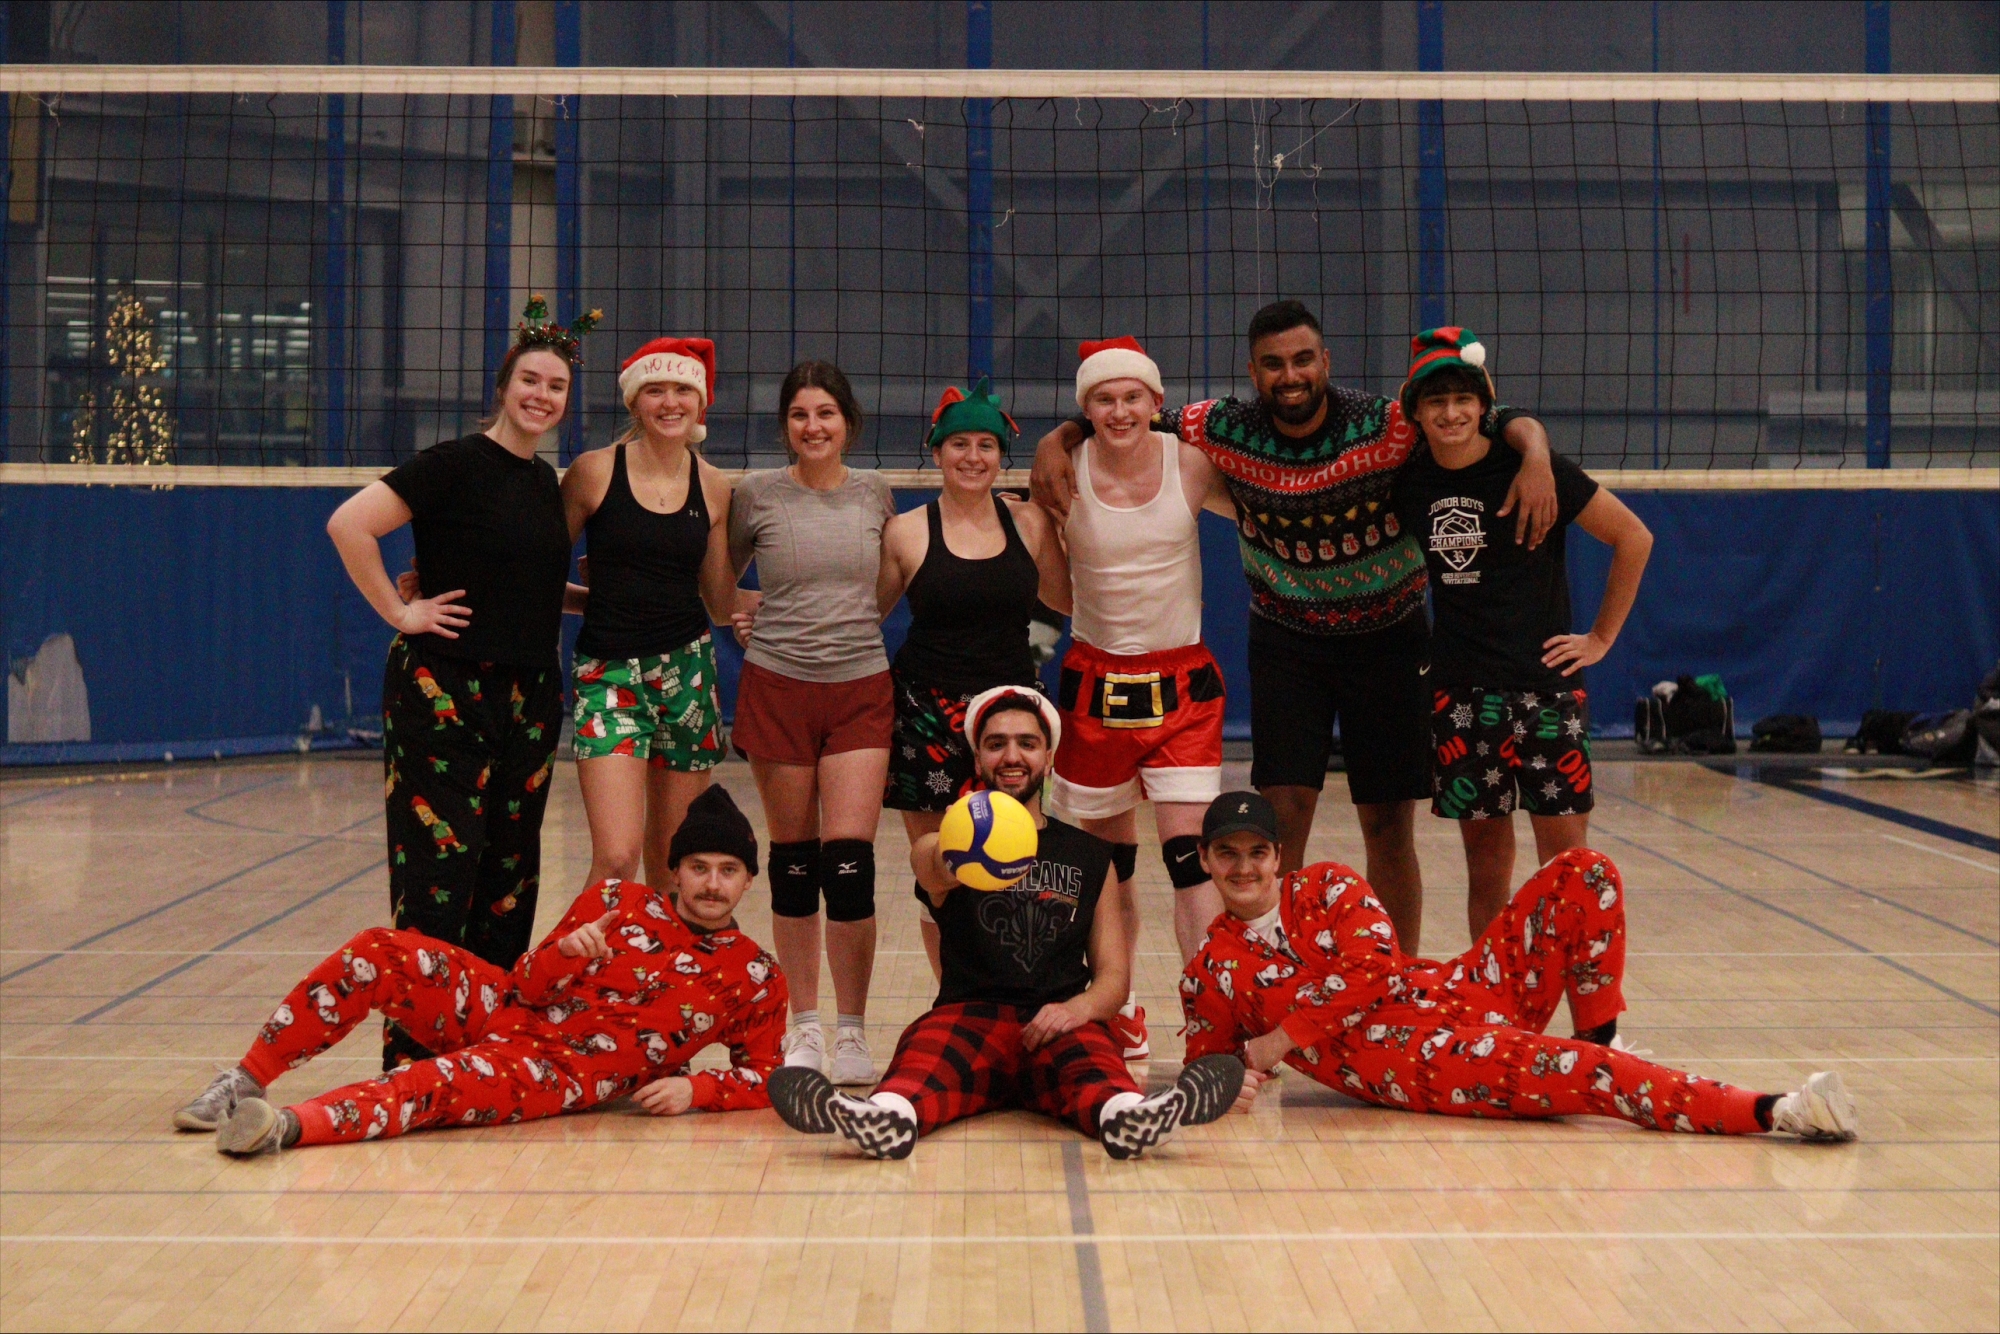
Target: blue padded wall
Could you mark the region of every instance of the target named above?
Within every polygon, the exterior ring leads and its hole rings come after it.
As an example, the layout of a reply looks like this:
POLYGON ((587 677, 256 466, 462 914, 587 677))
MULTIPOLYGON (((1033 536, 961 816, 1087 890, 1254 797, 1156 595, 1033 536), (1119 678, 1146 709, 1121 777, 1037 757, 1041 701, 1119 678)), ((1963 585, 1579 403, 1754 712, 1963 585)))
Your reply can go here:
MULTIPOLYGON (((375 723, 387 630, 349 585, 322 527, 346 492, 328 489, 179 488, 0 486, 0 616, 9 660, 30 656, 50 633, 74 635, 92 701, 92 747, 7 747, 4 762, 268 750, 291 744, 316 704, 329 724, 375 723)), ((1612 735, 1630 728, 1630 700, 1660 678, 1687 672, 1720 671, 1737 698, 1739 723, 1778 711, 1814 713, 1836 735, 1873 707, 1932 709, 1968 703, 1976 680, 2000 658, 2000 493, 1876 492, 1636 493, 1626 497, 1659 538, 1638 606, 1614 654, 1587 675, 1598 725, 1612 735)), ((1205 628, 1228 683, 1230 732, 1247 736, 1246 595, 1229 524, 1204 516, 1205 628)), ((1587 625, 1600 595, 1609 552, 1580 533, 1572 540, 1571 571, 1579 627, 1587 625)), ((732 707, 739 653, 720 643, 725 707, 732 707)), ((406 535, 387 545, 392 570, 409 559, 406 535)), ((908 614, 900 608, 885 627, 893 652, 908 614)), ((923 493, 902 493, 899 505, 920 504, 923 493)))

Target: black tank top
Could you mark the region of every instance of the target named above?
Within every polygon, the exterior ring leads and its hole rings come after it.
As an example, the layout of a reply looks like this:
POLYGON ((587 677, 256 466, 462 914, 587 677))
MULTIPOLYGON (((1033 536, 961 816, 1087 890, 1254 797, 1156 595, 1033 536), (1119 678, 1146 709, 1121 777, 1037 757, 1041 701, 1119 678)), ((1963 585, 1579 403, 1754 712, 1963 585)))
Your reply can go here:
POLYGON ((912 615, 909 633, 895 660, 896 671, 912 681, 953 692, 976 692, 1004 684, 1032 685, 1037 679, 1027 629, 1036 607, 1039 577, 1035 561, 1018 534, 1005 502, 997 493, 993 498, 1007 542, 1000 555, 971 561, 952 554, 944 538, 939 503, 933 500, 926 507, 930 541, 925 559, 906 591, 912 615))
POLYGON ((687 498, 681 510, 665 515, 646 509, 634 496, 628 479, 625 444, 617 447, 613 472, 605 497, 586 524, 590 593, 576 651, 591 658, 616 659, 663 655, 694 640, 709 630, 709 618, 699 592, 699 573, 711 531, 697 459, 690 453, 687 498))

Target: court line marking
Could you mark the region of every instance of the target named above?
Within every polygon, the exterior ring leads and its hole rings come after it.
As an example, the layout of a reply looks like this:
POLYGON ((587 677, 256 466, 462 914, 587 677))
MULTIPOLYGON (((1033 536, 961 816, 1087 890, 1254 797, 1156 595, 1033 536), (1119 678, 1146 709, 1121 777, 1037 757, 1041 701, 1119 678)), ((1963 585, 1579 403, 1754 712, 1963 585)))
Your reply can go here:
POLYGON ((1079 1296, 1084 1316, 1084 1328, 1091 1334, 1109 1334, 1110 1324, 1102 1275, 1101 1257, 1094 1236, 1095 1232, 1088 1183, 1083 1171, 1080 1141, 1063 1140, 1061 1150, 1065 1193, 1070 1213, 1070 1224, 1078 1273, 1079 1296))
MULTIPOLYGON (((370 875, 387 864, 387 857, 382 857, 237 934, 215 948, 220 951, 263 931, 364 876, 370 875)), ((147 993, 157 986, 199 965, 207 954, 183 962, 79 1017, 68 1021, 73 1025, 90 1024, 99 1017, 147 993)))
MULTIPOLYGON (((852 1199, 855 1193, 814 1187, 774 1188, 763 1186, 731 1189, 702 1185, 665 1189, 530 1188, 447 1185, 408 1188, 332 1186, 314 1187, 291 1184, 261 1188, 210 1187, 110 1189, 38 1188, 0 1190, 0 1196, 128 1199, 145 1197, 258 1198, 386 1198, 443 1196, 565 1198, 575 1197, 662 1198, 694 1197, 852 1199)), ((1341 1185, 1342 1194, 1403 1195, 1555 1194, 1592 1196, 1751 1195, 1958 1195, 1993 1196, 1995 1188, 1955 1187, 1870 1187, 1708 1186, 1503 1186, 1341 1185)), ((1314 1184, 1281 1187, 1259 1186, 1251 1188, 1152 1184, 1099 1190, 1097 1194, 1128 1198, 1252 1194, 1274 1196, 1324 1193, 1328 1187, 1314 1184)), ((953 1198, 1047 1197, 1057 1192, 1055 1186, 946 1188, 932 1181, 910 1196, 946 1195, 953 1198)), ((1079 1228, 1072 1195, 1072 1227, 1081 1252, 1095 1235, 1087 1204, 1079 1228)), ((1080 1164, 1080 1141, 1068 1141, 1062 1145, 1066 1164, 1074 1148, 1080 1164)))
POLYGON ((1991 865, 1975 861, 1971 859, 1894 835, 1884 833, 1879 836, 1887 841, 1943 858, 1986 872, 2000 874, 2000 865, 1991 865))
POLYGON ((248 875, 327 842, 372 820, 382 818, 380 812, 371 812, 368 816, 328 835, 314 836, 294 848, 274 854, 112 926, 77 941, 63 950, 49 952, 44 957, 0 975, 0 983, 5 983, 48 964, 68 953, 93 944, 162 914, 248 875))
MULTIPOLYGON (((1978 932, 1817 871, 1756 845, 1744 842, 1681 817, 1670 814, 1631 797, 1613 793, 1618 799, 1665 820, 1776 862, 1884 906, 1930 922, 1945 929, 1989 945, 2000 946, 2000 940, 1978 932)), ((1781 792, 1796 790, 1775 784, 1781 792)))
MULTIPOLYGON (((750 1234, 689 1236, 655 1235, 541 1234, 504 1237, 350 1234, 306 1236, 108 1234, 104 1233, 32 1234, 0 1234, 0 1244, 114 1245, 118 1244, 292 1246, 586 1246, 590 1247, 661 1246, 822 1246, 846 1248, 876 1246, 1077 1245, 1073 1234, 1048 1234, 815 1236, 750 1234)), ((2000 1231, 1966 1232, 1928 1231, 1885 1232, 1653 1231, 1566 1231, 1488 1230, 1450 1233, 1356 1230, 1348 1231, 1092 1233, 1091 1242, 1098 1245, 1176 1245, 1192 1243, 1339 1243, 1343 1242, 1484 1243, 1497 1241, 1624 1242, 1751 1242, 1784 1245, 1830 1242, 2000 1242, 2000 1231)))
POLYGON ((1950 841, 1957 842, 1983 851, 2000 853, 2000 838, 1934 818, 1919 815, 1891 806, 1774 774, 1767 776, 1759 772, 1751 780, 1797 795, 1847 809, 1950 841))
MULTIPOLYGON (((1880 963, 1995 1018, 2000 1018, 2000 1008, 1975 999, 1891 958, 1874 955, 1859 943, 1803 916, 1724 883, 1657 850, 1628 837, 1605 830, 1608 836, 1696 877, 1736 897, 1793 921, 1815 932, 1849 947, 1856 955, 1870 955, 1880 963)), ((1632 802, 1646 810, 1642 803, 1632 802)))

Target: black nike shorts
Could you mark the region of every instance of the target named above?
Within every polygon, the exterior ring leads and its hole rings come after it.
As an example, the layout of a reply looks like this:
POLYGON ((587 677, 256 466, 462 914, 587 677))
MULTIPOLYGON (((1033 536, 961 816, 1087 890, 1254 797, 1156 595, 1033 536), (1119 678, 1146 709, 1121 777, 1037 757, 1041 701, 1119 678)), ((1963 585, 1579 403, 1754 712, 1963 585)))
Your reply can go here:
POLYGON ((1254 787, 1301 786, 1322 790, 1337 718, 1351 797, 1356 805, 1431 798, 1430 690, 1427 682, 1429 630, 1420 613, 1386 629, 1361 635, 1307 636, 1252 615, 1248 640, 1253 746, 1252 783, 1254 787))

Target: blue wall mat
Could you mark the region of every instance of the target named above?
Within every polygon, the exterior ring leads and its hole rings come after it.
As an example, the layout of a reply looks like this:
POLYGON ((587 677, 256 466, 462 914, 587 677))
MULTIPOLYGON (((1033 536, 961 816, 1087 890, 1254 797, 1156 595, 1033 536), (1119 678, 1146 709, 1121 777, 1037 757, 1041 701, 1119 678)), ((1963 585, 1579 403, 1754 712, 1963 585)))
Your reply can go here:
MULTIPOLYGON (((295 736, 316 703, 331 726, 348 720, 374 725, 388 631, 350 586, 322 530, 341 489, 0 487, 0 613, 9 660, 29 656, 52 633, 73 634, 91 694, 94 747, 61 758, 137 758, 152 743, 194 754, 295 736)), ((1836 734, 1871 707, 1942 708, 1968 702, 1977 679, 2000 657, 2000 496, 1990 492, 1639 493, 1626 497, 1660 539, 1638 605, 1616 651, 1588 675, 1599 725, 1614 733, 1630 727, 1630 700, 1662 676, 1718 670, 1737 696, 1740 723, 1780 710, 1815 713, 1836 734)), ((1228 682, 1230 733, 1247 735, 1246 594, 1231 526, 1208 515, 1202 521, 1207 635, 1228 682)), ((1587 626, 1600 596, 1609 551, 1577 533, 1570 554, 1578 626, 1587 626)), ((725 708, 732 707, 741 653, 717 635, 725 708)), ((0 755, 8 763, 57 758, 53 747, 11 747, 0 755)), ((905 634, 907 613, 899 609, 884 629, 892 652, 905 634)), ((386 545, 392 570, 408 563, 406 535, 386 545)), ((897 497, 905 509, 926 497, 912 491, 897 497)))
MULTIPOLYGON (((1652 530, 1657 541, 1634 612, 1611 655, 1587 673, 1596 727, 1612 735, 1630 735, 1633 700, 1661 679, 1718 671, 1734 696, 1739 732, 1770 713, 1811 713, 1830 735, 1849 735, 1866 709, 1936 710, 1969 706, 1978 680, 2000 660, 2000 494, 1989 492, 1630 493, 1622 497, 1652 530)), ((1576 627, 1587 628, 1600 601, 1610 549, 1575 530, 1571 537, 1570 566, 1576 627)))

